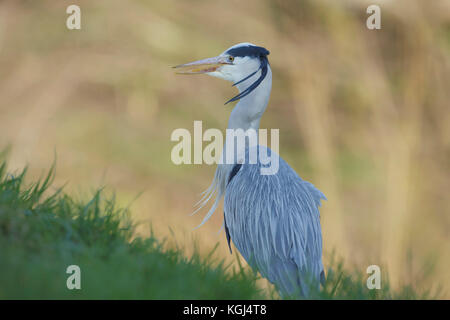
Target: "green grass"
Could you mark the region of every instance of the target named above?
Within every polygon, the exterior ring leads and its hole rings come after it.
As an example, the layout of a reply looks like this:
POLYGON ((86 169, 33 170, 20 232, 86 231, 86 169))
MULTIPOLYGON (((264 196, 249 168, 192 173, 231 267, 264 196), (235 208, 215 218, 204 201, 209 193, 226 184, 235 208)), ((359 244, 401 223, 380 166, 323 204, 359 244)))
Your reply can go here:
MULTIPOLYGON (((395 290, 391 288, 388 274, 382 271, 381 278, 381 289, 368 290, 366 282, 369 275, 360 272, 361 268, 354 268, 350 271, 344 268, 344 261, 339 261, 332 256, 328 270, 326 283, 319 292, 314 295, 314 299, 335 299, 380 300, 396 300, 439 299, 442 293, 442 287, 430 288, 424 288, 420 283, 414 284, 404 284, 395 290)), ((383 270, 382 266, 379 267, 383 270)))
MULTIPOLYGON (((273 290, 263 291, 257 287, 255 274, 241 267, 234 269, 224 265, 223 261, 214 259, 214 252, 205 258, 195 253, 192 258, 186 258, 181 249, 168 246, 153 236, 148 238, 136 237, 127 210, 117 208, 114 204, 114 198, 105 198, 99 190, 89 202, 78 201, 58 190, 51 192, 49 188, 55 172, 51 170, 43 180, 27 186, 24 182, 26 169, 16 175, 6 173, 6 163, 1 163, 0 171, 0 299, 193 299, 254 299, 277 298, 273 290), (66 286, 67 275, 66 268, 70 265, 78 265, 81 269, 81 290, 69 290, 66 286)), ((341 263, 333 263, 327 274, 327 282, 320 292, 314 294, 313 298, 328 299, 413 299, 431 297, 427 292, 419 294, 409 285, 394 293, 385 280, 387 276, 383 275, 383 286, 381 290, 367 290, 365 275, 344 270, 341 263)))
POLYGON ((169 248, 152 236, 148 238, 134 237, 134 228, 127 216, 126 210, 116 208, 113 199, 105 199, 100 191, 95 194, 91 200, 85 203, 74 200, 60 190, 48 195, 48 189, 53 176, 53 170, 40 182, 24 187, 25 170, 15 176, 7 174, 4 162, 0 167, 0 299, 20 298, 27 299, 68 299, 72 298, 103 299, 256 299, 265 297, 255 285, 255 276, 248 272, 227 270, 223 263, 214 260, 212 255, 203 259, 196 253, 188 260, 179 249, 169 248), (81 269, 81 290, 67 290, 66 281, 70 275, 65 273, 68 265, 78 265, 81 269))

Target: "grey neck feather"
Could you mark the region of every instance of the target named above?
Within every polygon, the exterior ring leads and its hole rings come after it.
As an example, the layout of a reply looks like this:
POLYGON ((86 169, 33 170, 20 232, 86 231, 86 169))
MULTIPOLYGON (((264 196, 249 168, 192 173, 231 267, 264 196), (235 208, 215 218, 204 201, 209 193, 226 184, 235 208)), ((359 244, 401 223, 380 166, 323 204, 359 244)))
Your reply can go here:
MULTIPOLYGON (((268 71, 266 76, 259 86, 254 89, 251 93, 240 99, 232 111, 228 123, 228 129, 242 129, 245 131, 249 129, 253 129, 257 131, 259 128, 260 120, 268 104, 272 83, 272 73, 269 65, 268 71)), ((208 189, 204 193, 202 198, 198 204, 198 208, 193 212, 195 213, 203 207, 212 199, 214 199, 213 204, 203 219, 202 223, 198 227, 204 224, 210 218, 217 208, 221 199, 225 193, 227 180, 234 164, 222 164, 217 166, 213 181, 208 189)), ((261 69, 253 76, 236 86, 241 93, 244 90, 261 76, 261 69)), ((223 158, 225 151, 225 143, 222 156, 223 158)))
MULTIPOLYGON (((239 128, 244 130, 253 129, 258 130, 261 117, 267 107, 270 95, 272 83, 272 74, 270 66, 268 66, 268 71, 266 76, 259 86, 254 89, 250 94, 240 99, 232 111, 229 119, 228 126, 229 129, 237 129, 239 128)), ((260 77, 261 73, 261 69, 253 76, 236 86, 241 93, 244 90, 260 77)))

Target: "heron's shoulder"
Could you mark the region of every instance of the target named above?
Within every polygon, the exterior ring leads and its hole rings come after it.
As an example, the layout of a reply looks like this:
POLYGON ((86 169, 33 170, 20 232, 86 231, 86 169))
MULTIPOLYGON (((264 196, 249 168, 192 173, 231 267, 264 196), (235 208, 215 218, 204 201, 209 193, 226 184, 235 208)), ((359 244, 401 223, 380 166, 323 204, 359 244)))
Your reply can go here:
POLYGON ((266 175, 286 174, 289 173, 295 176, 299 179, 300 178, 287 162, 283 158, 270 148, 266 146, 258 145, 259 146, 247 147, 246 149, 244 162, 242 164, 242 169, 247 170, 259 170, 262 168, 270 169, 270 168, 274 169, 272 171, 268 171, 266 175), (256 163, 251 160, 256 158, 256 163))
POLYGON ((324 194, 311 183, 302 179, 292 167, 280 156, 268 147, 264 146, 254 146, 246 149, 246 155, 245 162, 234 166, 232 172, 232 178, 236 180, 235 183, 252 186, 257 189, 262 187, 270 189, 265 191, 272 192, 279 192, 298 196, 306 193, 310 195, 316 207, 320 206, 322 200, 327 200, 324 194), (250 161, 250 153, 257 151, 257 162, 252 164, 250 161), (268 174, 263 174, 263 169, 268 169, 268 174))

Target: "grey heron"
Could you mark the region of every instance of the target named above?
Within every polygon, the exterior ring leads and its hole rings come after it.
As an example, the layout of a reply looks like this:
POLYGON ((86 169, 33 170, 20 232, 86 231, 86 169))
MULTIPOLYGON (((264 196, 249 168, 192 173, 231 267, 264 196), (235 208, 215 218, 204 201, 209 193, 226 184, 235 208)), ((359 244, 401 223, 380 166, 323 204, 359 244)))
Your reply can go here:
MULTIPOLYGON (((201 208, 214 197, 214 202, 202 223, 209 219, 224 195, 224 226, 229 249, 231 240, 249 265, 276 286, 282 297, 308 297, 312 289, 318 289, 324 278, 322 259, 322 238, 319 209, 322 199, 326 199, 324 194, 307 181, 301 179, 293 169, 280 157, 268 148, 257 145, 258 150, 263 148, 267 155, 278 157, 279 164, 278 171, 274 174, 262 175, 260 169, 266 165, 258 158, 256 163, 252 164, 235 158, 235 162, 218 164, 212 184, 205 192, 203 197, 199 203, 201 208)), ((205 74, 233 82, 240 93, 227 102, 238 101, 231 113, 227 129, 258 130, 261 118, 268 104, 272 85, 272 71, 268 60, 269 50, 249 43, 240 43, 229 48, 218 56, 176 66, 178 73, 191 74, 205 74)), ((251 147, 245 145, 244 157, 248 157, 251 147)))

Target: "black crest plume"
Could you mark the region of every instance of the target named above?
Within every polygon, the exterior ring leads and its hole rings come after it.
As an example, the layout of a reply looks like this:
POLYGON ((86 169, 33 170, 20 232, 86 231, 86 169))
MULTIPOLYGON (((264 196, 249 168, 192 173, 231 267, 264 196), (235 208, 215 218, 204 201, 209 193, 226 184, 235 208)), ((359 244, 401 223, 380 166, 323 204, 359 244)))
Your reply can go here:
POLYGON ((253 91, 263 81, 266 76, 269 63, 267 57, 270 53, 267 49, 257 46, 248 45, 234 48, 227 51, 227 55, 228 54, 234 57, 244 57, 246 56, 259 58, 260 62, 260 66, 257 70, 246 77, 235 83, 232 85, 234 86, 248 79, 254 75, 261 69, 261 76, 247 88, 231 99, 226 102, 225 104, 238 100, 244 97, 253 91))

